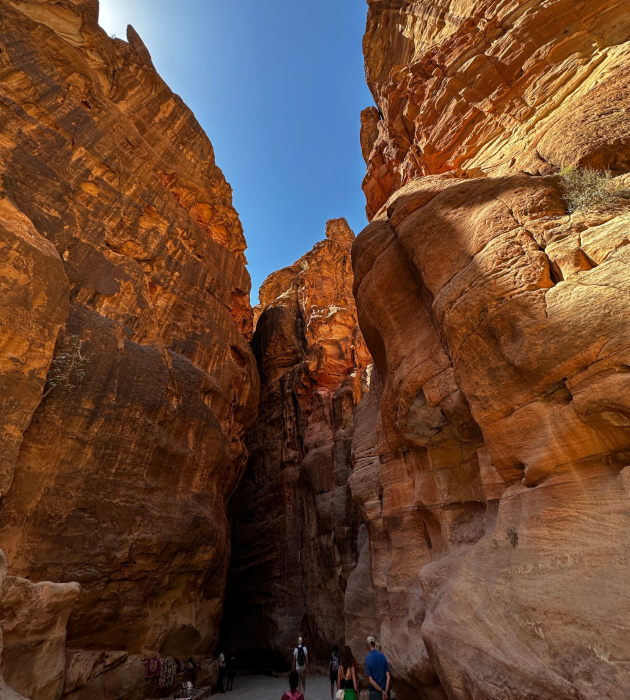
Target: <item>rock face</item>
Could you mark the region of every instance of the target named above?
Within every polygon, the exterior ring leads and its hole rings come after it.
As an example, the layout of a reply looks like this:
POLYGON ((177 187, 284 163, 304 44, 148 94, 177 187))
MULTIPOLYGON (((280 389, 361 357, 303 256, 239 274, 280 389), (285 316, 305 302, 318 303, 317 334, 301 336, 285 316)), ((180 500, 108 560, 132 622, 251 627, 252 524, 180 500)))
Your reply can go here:
POLYGON ((56 584, 48 582, 35 583, 9 575, 5 556, 0 549, 0 697, 4 700, 11 700, 20 697, 2 683, 18 688, 32 700, 55 700, 60 697, 64 683, 66 627, 68 619, 80 591, 80 586, 75 583, 56 584))
POLYGON ((52 243, 38 233, 31 221, 6 199, 0 199, 0 293, 2 301, 0 308, 0 419, 3 428, 0 432, 0 494, 6 494, 11 487, 14 471, 24 432, 31 422, 33 414, 40 402, 58 333, 67 317, 69 308, 69 285, 60 256, 52 243))
POLYGON ((369 531, 372 594, 351 582, 346 597, 347 639, 359 639, 374 610, 400 698, 542 698, 626 698, 630 686, 627 657, 630 640, 629 530, 626 523, 630 497, 630 325, 628 314, 630 209, 625 198, 605 209, 569 214, 557 168, 569 164, 611 169, 616 176, 629 171, 630 119, 624 105, 629 86, 630 8, 625 2, 499 1, 374 2, 370 4, 365 47, 368 80, 379 106, 363 113, 362 147, 369 166, 364 185, 372 224, 356 239, 352 252, 359 323, 377 369, 368 400, 357 412, 350 487, 369 531))
MULTIPOLYGON (((98 25, 97 0, 0 0, 0 155, 3 197, 0 203, 0 487, 0 539, 13 573, 36 581, 81 582, 81 594, 68 623, 68 647, 73 650, 138 654, 146 650, 183 657, 215 651, 230 546, 226 505, 247 463, 243 432, 255 417, 258 395, 257 369, 248 343, 253 327, 242 228, 231 201, 231 190, 215 162, 212 146, 189 109, 160 79, 139 36, 130 27, 127 42, 110 39, 98 25)), ((8 679, 19 673, 6 646, 3 667, 8 679)), ((15 683, 15 689, 27 695, 28 687, 15 683)))
POLYGON ((256 667, 269 665, 281 668, 287 665, 300 632, 304 634, 312 662, 326 660, 331 645, 344 641, 344 594, 347 580, 358 560, 359 511, 351 505, 347 488, 354 412, 366 389, 366 370, 371 361, 358 326, 352 288, 350 250, 354 237, 344 218, 327 222, 326 238, 294 264, 271 275, 261 286, 256 329, 252 343, 261 376, 261 395, 258 420, 248 433, 247 442, 251 456, 245 475, 237 492, 233 524, 232 557, 222 635, 226 646, 240 649, 243 663, 256 667))
POLYGON ((622 1, 590 0, 577 4, 571 0, 417 0, 370 1, 364 46, 367 79, 383 118, 375 108, 364 111, 362 147, 369 164, 364 186, 370 219, 380 209, 392 192, 416 178, 437 173, 480 168, 497 176, 522 169, 532 174, 548 173, 570 163, 625 172, 630 164, 627 115, 621 106, 628 94, 628 9, 622 1))

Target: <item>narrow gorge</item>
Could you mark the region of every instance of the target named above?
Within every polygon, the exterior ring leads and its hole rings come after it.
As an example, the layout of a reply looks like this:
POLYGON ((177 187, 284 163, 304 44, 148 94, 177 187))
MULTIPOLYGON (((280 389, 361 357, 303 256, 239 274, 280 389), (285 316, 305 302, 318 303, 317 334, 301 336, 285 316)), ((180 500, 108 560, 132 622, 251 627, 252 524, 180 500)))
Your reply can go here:
POLYGON ((303 634, 315 668, 325 671, 332 645, 347 645, 363 660, 367 634, 377 636, 389 661, 396 697, 405 700, 626 700, 630 690, 630 0, 368 0, 364 52, 367 82, 376 103, 357 116, 357 143, 365 160, 366 228, 356 236, 344 217, 322 222, 322 240, 295 262, 267 277, 252 309, 244 229, 210 142, 192 112, 158 75, 147 47, 131 25, 125 40, 110 37, 99 25, 99 0, 0 0, 0 551, 0 700, 144 700, 168 695, 143 661, 152 657, 195 658, 200 686, 217 682, 219 648, 236 648, 243 670, 288 671, 297 636, 303 634))

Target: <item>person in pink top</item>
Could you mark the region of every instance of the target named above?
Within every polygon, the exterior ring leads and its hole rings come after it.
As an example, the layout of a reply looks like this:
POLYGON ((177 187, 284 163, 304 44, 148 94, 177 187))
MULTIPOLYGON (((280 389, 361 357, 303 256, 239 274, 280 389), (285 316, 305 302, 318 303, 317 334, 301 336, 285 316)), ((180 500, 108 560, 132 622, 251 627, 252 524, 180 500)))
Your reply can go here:
POLYGON ((298 690, 298 686, 300 678, 297 671, 292 671, 289 675, 289 679, 290 691, 285 693, 280 700, 305 700, 303 694, 298 690))

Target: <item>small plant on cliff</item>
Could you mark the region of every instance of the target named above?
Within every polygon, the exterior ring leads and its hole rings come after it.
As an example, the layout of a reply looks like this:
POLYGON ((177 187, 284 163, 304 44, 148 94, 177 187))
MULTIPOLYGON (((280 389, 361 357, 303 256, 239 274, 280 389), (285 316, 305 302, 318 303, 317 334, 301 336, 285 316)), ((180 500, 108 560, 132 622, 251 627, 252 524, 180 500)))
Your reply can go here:
POLYGON ((514 527, 508 527, 506 530, 506 538, 514 548, 518 545, 519 539, 518 533, 514 527))
POLYGON ((14 191, 15 187, 15 178, 5 172, 1 177, 1 181, 0 198, 10 198, 14 191))
POLYGON ((65 391, 70 392, 85 378, 87 365, 90 361, 83 348, 86 341, 81 339, 76 335, 66 337, 62 345, 62 350, 53 360, 46 381, 43 399, 57 387, 63 387, 65 391))
POLYGON ((602 172, 589 168, 580 169, 573 166, 563 167, 560 173, 564 189, 564 198, 568 205, 569 212, 588 211, 593 209, 612 205, 618 197, 619 186, 613 181, 611 171, 602 172))

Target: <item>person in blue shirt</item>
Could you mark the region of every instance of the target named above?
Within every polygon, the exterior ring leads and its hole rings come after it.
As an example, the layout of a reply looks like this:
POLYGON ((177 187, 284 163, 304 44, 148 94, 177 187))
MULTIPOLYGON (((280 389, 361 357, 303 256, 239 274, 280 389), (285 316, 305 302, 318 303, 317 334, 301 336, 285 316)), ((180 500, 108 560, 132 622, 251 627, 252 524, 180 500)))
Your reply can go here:
POLYGON ((370 693, 370 700, 388 700, 391 680, 389 666, 385 655, 376 649, 376 642, 373 636, 367 637, 368 651, 365 662, 366 675, 368 678, 370 693))

